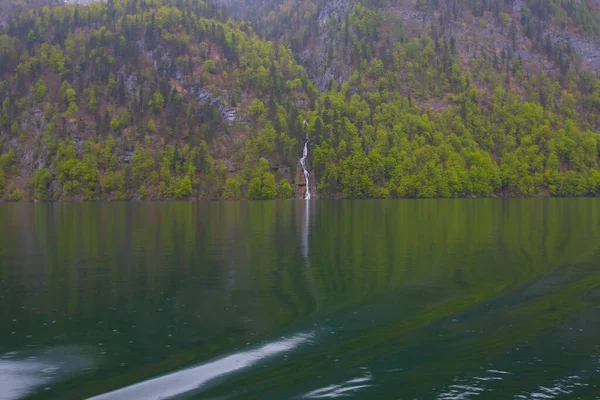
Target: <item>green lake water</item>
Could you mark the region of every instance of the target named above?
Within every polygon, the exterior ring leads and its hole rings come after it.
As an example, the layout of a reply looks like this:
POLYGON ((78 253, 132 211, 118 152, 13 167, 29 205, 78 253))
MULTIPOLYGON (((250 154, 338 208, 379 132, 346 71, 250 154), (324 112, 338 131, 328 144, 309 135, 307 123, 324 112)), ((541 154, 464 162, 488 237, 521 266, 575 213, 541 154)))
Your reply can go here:
POLYGON ((205 399, 600 399, 600 199, 524 199, 508 200, 321 201, 158 203, 10 204, 0 205, 0 399, 93 399, 98 400, 180 398, 205 399))

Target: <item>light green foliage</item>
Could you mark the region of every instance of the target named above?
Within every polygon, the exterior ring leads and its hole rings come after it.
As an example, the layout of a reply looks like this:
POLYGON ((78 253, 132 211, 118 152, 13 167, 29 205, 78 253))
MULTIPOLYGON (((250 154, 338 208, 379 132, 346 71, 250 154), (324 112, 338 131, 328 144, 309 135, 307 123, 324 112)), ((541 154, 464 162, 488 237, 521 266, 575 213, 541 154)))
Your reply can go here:
POLYGON ((40 78, 36 83, 34 87, 36 100, 40 103, 45 97, 47 89, 47 87, 43 79, 40 78))
POLYGON ((152 109, 153 109, 154 113, 159 113, 164 107, 164 103, 165 101, 163 95, 158 91, 156 91, 152 97, 152 99, 149 104, 152 109))
POLYGON ((283 179, 279 182, 278 189, 278 197, 281 199, 288 199, 292 197, 292 193, 293 191, 292 187, 288 181, 286 180, 288 179, 283 179))
POLYGON ((9 150, 9 151, 5 153, 0 155, 0 169, 4 172, 8 174, 8 173, 15 172, 16 160, 16 154, 13 150, 9 150))
POLYGON ((91 112, 95 113, 98 109, 98 103, 95 94, 93 90, 92 90, 88 92, 88 106, 91 112))
POLYGON ((110 123, 110 126, 113 131, 117 131, 119 129, 120 125, 120 120, 116 117, 112 119, 110 123))
POLYGON ((34 192, 35 199, 42 201, 50 200, 51 198, 48 192, 49 186, 52 180, 52 175, 50 171, 46 168, 42 168, 35 171, 34 176, 34 186, 35 194, 34 192))
POLYGON ((142 200, 146 199, 148 195, 148 191, 146 187, 147 186, 142 185, 138 191, 138 192, 140 199, 141 200, 142 200))
POLYGON ((212 74, 213 74, 217 71, 216 70, 215 64, 213 60, 208 60, 204 62, 204 67, 203 65, 204 70, 212 74))
POLYGON ((275 180, 273 173, 268 173, 263 176, 262 181, 262 194, 261 198, 266 200, 270 200, 275 199, 276 195, 275 180))
POLYGON ((265 158, 260 158, 259 166, 255 173, 254 177, 250 181, 248 191, 248 198, 254 200, 270 200, 275 199, 276 196, 274 175, 270 171, 270 167, 269 163, 265 158))
MULTIPOLYGON (((328 54, 318 54, 323 66, 308 64, 310 74, 297 64, 320 38, 318 30, 308 29, 320 13, 315 2, 293 0, 265 15, 251 29, 204 2, 157 0, 136 5, 127 0, 116 0, 83 7, 60 5, 30 13, 20 13, 0 35, 0 182, 17 182, 16 175, 31 180, 35 199, 128 199, 136 197, 189 198, 288 198, 294 195, 290 183, 299 168, 298 160, 306 136, 310 137, 308 166, 321 196, 336 198, 395 197, 596 196, 600 194, 600 169, 598 163, 600 120, 600 79, 581 64, 580 56, 569 46, 548 42, 536 19, 543 17, 549 28, 563 25, 586 38, 598 34, 598 23, 588 2, 568 4, 550 0, 546 6, 526 1, 521 18, 515 18, 495 2, 468 2, 446 10, 432 1, 419 1, 416 7, 429 14, 437 13, 442 25, 451 19, 460 25, 463 11, 475 24, 499 27, 499 37, 507 37, 501 52, 491 52, 483 45, 469 50, 469 58, 450 31, 425 27, 417 33, 404 27, 401 16, 388 12, 384 3, 356 2, 327 23, 337 44, 328 54), (191 95, 196 82, 236 110, 242 123, 224 123, 217 108, 191 95), (548 73, 517 55, 522 32, 531 38, 533 51, 549 56, 545 65, 557 67, 548 73), (347 82, 333 81, 320 93, 309 77, 322 74, 326 69, 347 71, 347 82), (53 178, 59 183, 55 192, 50 193, 53 178), (135 51, 141 41, 148 52, 135 51), (30 165, 49 165, 34 172, 30 165)), ((14 187, 4 192, 4 200, 13 195, 14 187)))
POLYGON ((153 133, 156 132, 156 128, 157 130, 155 123, 153 119, 151 119, 148 121, 147 130, 153 133))
POLYGON ((250 106, 248 111, 251 116, 256 124, 263 120, 266 115, 266 110, 265 106, 263 102, 256 98, 255 98, 250 106))
POLYGON ((98 171, 92 160, 81 161, 74 158, 69 158, 65 157, 57 166, 58 178, 58 183, 62 186, 64 195, 70 197, 80 194, 83 198, 91 200, 94 196, 98 179, 98 171))
POLYGON ((265 128, 261 130, 257 137, 248 140, 246 153, 253 156, 273 156, 275 149, 275 141, 277 136, 275 131, 273 127, 269 121, 265 128))
POLYGON ((236 200, 240 199, 241 195, 241 187, 239 180, 235 178, 227 178, 225 182, 223 194, 223 198, 227 200, 236 200))
POLYGON ((119 125, 124 128, 128 126, 130 121, 130 115, 128 111, 126 109, 121 115, 119 121, 119 125))
POLYGON ((141 184, 145 182, 149 179, 155 164, 152 152, 148 149, 138 146, 134 151, 130 161, 131 165, 132 173, 132 177, 134 181, 137 185, 141 184))
POLYGON ((14 189, 11 193, 8 200, 18 202, 21 200, 21 194, 19 190, 18 189, 14 189))
POLYGON ((185 176, 184 178, 180 179, 175 179, 172 184, 172 195, 177 199, 184 199, 192 194, 192 185, 189 176, 185 176))

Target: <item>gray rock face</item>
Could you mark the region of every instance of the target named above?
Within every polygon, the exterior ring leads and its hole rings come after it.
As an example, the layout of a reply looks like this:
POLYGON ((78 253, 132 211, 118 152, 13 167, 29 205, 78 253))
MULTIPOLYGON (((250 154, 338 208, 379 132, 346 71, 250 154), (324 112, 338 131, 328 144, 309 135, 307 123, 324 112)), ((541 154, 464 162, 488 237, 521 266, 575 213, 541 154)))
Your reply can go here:
POLYGON ((236 110, 223 104, 219 97, 212 94, 202 86, 197 84, 195 85, 187 85, 185 88, 188 93, 197 100, 206 103, 208 106, 215 107, 219 110, 222 118, 227 122, 232 123, 237 120, 237 114, 236 110))
POLYGON ((567 31, 559 31, 553 28, 546 30, 546 34, 550 39, 554 45, 559 45, 569 43, 575 51, 579 54, 584 65, 597 72, 600 72, 600 42, 591 38, 567 31))
MULTIPOLYGON (((298 60, 305 68, 312 80, 322 92, 335 80, 339 83, 346 81, 349 75, 346 57, 336 57, 329 61, 327 55, 331 52, 339 49, 338 37, 339 29, 347 14, 358 0, 312 0, 319 8, 317 25, 319 30, 319 40, 312 43, 301 53, 297 55, 298 60)), ((282 0, 214 0, 216 4, 224 6, 230 15, 242 19, 260 19, 271 10, 275 10, 286 2, 282 0)))
MULTIPOLYGON (((338 42, 339 29, 347 14, 359 0, 312 0, 319 8, 316 24, 319 32, 319 40, 308 45, 305 50, 295 55, 297 59, 305 68, 313 81, 321 91, 329 87, 332 81, 343 82, 349 77, 348 62, 345 55, 338 53, 332 60, 327 58, 332 50, 337 51, 343 47, 338 42)), ((494 52, 500 53, 507 45, 508 27, 501 26, 495 18, 490 15, 485 19, 489 29, 484 33, 482 28, 468 23, 461 19, 455 22, 451 19, 444 33, 456 37, 456 43, 463 62, 468 62, 484 48, 490 54, 494 52), (484 34, 483 43, 479 40, 484 34)), ((600 39, 572 31, 547 27, 542 35, 549 37, 553 44, 570 43, 575 52, 579 54, 585 68, 600 72, 600 39)), ((382 9, 384 16, 400 16, 406 26, 415 26, 423 30, 428 24, 436 24, 440 13, 445 13, 445 7, 440 7, 436 12, 422 11, 418 9, 416 0, 401 0, 384 3, 382 9)), ((518 34, 516 53, 525 61, 540 65, 547 71, 556 70, 556 65, 549 61, 545 54, 532 48, 530 39, 524 35, 524 28, 520 23, 520 13, 527 2, 523 0, 513 0, 511 9, 505 10, 517 24, 518 34)), ((267 15, 270 10, 275 10, 283 4, 285 0, 214 0, 219 4, 225 6, 232 16, 239 18, 260 19, 267 15)), ((600 11, 600 0, 592 0, 589 4, 596 13, 600 11)))
POLYGON ((347 13, 351 10, 356 0, 333 0, 323 3, 318 16, 318 23, 320 34, 320 40, 316 49, 307 50, 302 55, 303 62, 306 66, 309 73, 320 91, 325 90, 331 83, 334 80, 340 83, 344 81, 348 78, 348 71, 344 58, 340 57, 336 60, 330 60, 329 64, 327 63, 326 56, 332 50, 339 48, 338 37, 338 30, 347 13), (324 64, 328 66, 323 70, 324 64))
POLYGON ((119 74, 119 78, 123 80, 125 88, 129 93, 133 95, 136 93, 137 87, 137 81, 136 77, 132 74, 127 74, 126 72, 122 71, 119 74))
MULTIPOLYGON (((172 57, 169 50, 166 46, 158 46, 152 51, 147 49, 144 42, 140 40, 138 44, 139 49, 154 66, 159 73, 170 77, 181 83, 183 88, 186 92, 197 100, 202 101, 210 107, 215 107, 219 112, 223 120, 231 124, 238 121, 237 111, 230 107, 226 106, 219 96, 214 95, 205 88, 198 84, 186 84, 183 80, 183 75, 172 61, 172 57)), ((134 78, 128 77, 131 79, 135 82, 134 78)))
POLYGON ((129 163, 132 157, 134 152, 130 150, 125 150, 122 158, 122 162, 127 163, 129 163))

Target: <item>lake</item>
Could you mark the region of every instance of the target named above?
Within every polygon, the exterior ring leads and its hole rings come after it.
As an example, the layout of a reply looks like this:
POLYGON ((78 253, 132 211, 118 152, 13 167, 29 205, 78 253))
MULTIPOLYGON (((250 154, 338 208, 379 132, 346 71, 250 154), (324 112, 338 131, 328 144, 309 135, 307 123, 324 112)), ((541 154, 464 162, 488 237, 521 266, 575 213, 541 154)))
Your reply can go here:
POLYGON ((168 398, 217 399, 312 399, 346 397, 357 399, 597 399, 600 392, 600 199, 523 199, 515 200, 299 201, 255 202, 26 204, 3 204, 0 211, 0 399, 149 399, 168 398))

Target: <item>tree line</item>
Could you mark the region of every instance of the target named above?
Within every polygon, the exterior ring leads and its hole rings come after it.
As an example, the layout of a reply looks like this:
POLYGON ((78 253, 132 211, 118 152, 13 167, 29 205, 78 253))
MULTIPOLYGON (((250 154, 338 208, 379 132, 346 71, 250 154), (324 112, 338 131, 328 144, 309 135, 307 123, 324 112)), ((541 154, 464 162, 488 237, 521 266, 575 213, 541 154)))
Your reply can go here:
MULTIPOLYGON (((257 25, 231 19, 222 8, 199 0, 112 0, 84 6, 72 5, 27 9, 13 12, 0 34, 0 186, 3 200, 102 200, 206 198, 211 199, 268 199, 293 197, 299 157, 305 136, 311 139, 309 162, 320 196, 336 198, 398 197, 589 196, 600 194, 599 150, 600 82, 597 75, 578 67, 578 60, 562 55, 548 58, 558 65, 556 72, 533 68, 511 51, 511 24, 518 21, 506 21, 506 48, 493 54, 484 51, 466 62, 462 59, 455 38, 433 23, 422 34, 414 35, 397 16, 384 13, 381 2, 356 3, 336 25, 338 48, 326 57, 331 61, 341 56, 351 69, 347 80, 333 83, 321 94, 293 54, 319 27, 300 23, 299 15, 316 15, 318 6, 306 1, 301 9, 283 8, 270 16, 272 32, 283 32, 279 22, 289 21, 288 35, 275 41, 257 25), (235 123, 224 122, 217 107, 194 97, 189 88, 197 84, 238 112, 235 123)), ((489 5, 500 19, 507 4, 489 5)), ((432 3, 423 7, 442 7, 432 3)))

